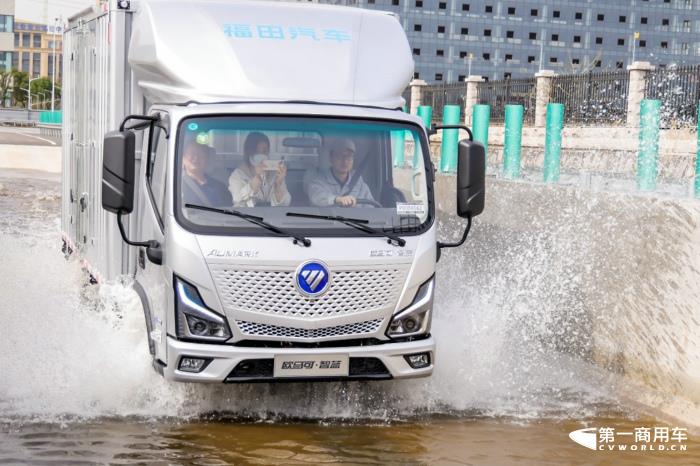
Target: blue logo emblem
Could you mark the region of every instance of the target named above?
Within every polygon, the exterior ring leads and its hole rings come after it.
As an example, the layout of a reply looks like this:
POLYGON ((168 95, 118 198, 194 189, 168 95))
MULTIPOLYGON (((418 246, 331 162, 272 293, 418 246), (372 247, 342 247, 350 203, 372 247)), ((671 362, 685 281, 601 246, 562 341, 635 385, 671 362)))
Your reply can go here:
POLYGON ((295 279, 297 288, 301 293, 309 297, 319 297, 327 291, 330 285, 330 274, 327 267, 322 263, 318 261, 310 261, 301 264, 297 270, 295 279))

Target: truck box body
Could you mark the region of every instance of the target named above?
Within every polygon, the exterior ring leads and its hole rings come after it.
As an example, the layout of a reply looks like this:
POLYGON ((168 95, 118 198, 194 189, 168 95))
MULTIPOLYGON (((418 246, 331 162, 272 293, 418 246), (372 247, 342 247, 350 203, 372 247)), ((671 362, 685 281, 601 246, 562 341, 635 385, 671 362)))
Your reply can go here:
POLYGON ((437 252, 432 163, 429 157, 426 130, 417 117, 402 112, 402 93, 413 74, 412 54, 400 23, 393 14, 350 8, 284 2, 147 0, 126 2, 112 1, 71 18, 64 40, 64 153, 62 225, 66 250, 77 254, 97 283, 129 274, 142 303, 154 367, 170 380, 205 382, 342 378, 378 379, 429 376, 434 366, 434 341, 430 332, 437 252), (103 150, 103 140, 113 138, 121 124, 120 140, 133 133, 136 137, 133 212, 109 206, 100 194, 110 183, 102 179, 103 159, 125 155, 103 150), (117 218, 124 220, 124 235, 120 234, 117 218))
POLYGON ((130 15, 121 10, 109 10, 106 4, 101 8, 88 9, 72 20, 64 34, 63 101, 63 129, 62 228, 66 244, 70 249, 78 250, 93 278, 100 280, 112 279, 128 272, 128 249, 121 239, 113 217, 101 208, 102 143, 105 132, 117 127, 127 112, 141 110, 139 103, 132 103, 131 74, 126 60, 127 40, 131 22, 130 15))

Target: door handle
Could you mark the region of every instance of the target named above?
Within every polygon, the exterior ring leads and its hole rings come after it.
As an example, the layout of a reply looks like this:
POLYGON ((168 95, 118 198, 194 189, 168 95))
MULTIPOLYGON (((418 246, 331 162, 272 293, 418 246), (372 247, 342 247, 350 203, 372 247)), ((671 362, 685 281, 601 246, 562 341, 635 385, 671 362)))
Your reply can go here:
POLYGON ((84 192, 81 196, 79 200, 79 203, 81 212, 83 212, 86 210, 88 201, 87 202, 88 193, 84 192))

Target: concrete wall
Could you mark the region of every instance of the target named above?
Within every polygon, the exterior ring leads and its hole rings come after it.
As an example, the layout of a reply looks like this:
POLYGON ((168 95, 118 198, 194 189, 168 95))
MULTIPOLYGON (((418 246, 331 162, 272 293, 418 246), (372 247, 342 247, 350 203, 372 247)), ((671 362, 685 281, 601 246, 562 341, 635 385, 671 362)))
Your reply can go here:
POLYGON ((25 109, 20 109, 0 108, 0 122, 5 121, 38 121, 39 119, 40 111, 35 110, 29 111, 25 109))
MULTIPOLYGON (((561 168, 563 172, 577 172, 584 171, 622 177, 632 177, 635 173, 639 136, 638 129, 623 127, 565 127, 562 136, 561 168)), ((660 142, 659 177, 664 180, 688 180, 694 176, 697 141, 697 132, 689 129, 668 129, 661 131, 660 142)), ((543 165, 545 133, 545 128, 528 127, 523 129, 522 144, 522 165, 524 169, 541 170, 543 165)), ((502 165, 504 133, 504 126, 491 126, 489 130, 489 165, 502 165)), ((441 134, 431 137, 431 153, 434 159, 439 159, 441 134)), ((461 132, 460 138, 467 138, 466 132, 461 132)))
MULTIPOLYGON (((581 188, 489 179, 487 183, 487 202, 484 214, 476 218, 470 238, 463 249, 444 251, 438 273, 443 286, 452 287, 457 302, 474 302, 474 296, 503 314, 508 331, 519 344, 533 353, 562 352, 592 363, 608 373, 616 392, 661 414, 683 420, 686 424, 700 426, 700 260, 700 201, 648 195, 591 192, 581 188)), ((460 222, 454 217, 454 176, 439 175, 436 189, 442 238, 457 236, 460 222)))

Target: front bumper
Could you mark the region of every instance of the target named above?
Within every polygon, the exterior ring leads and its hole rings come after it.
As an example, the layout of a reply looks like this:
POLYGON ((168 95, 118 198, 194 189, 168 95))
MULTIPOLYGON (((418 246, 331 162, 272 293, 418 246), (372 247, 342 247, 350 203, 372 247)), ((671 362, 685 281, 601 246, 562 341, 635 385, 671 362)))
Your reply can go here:
MULTIPOLYGON (((365 346, 342 347, 304 348, 257 348, 195 343, 180 341, 168 336, 167 341, 168 364, 163 369, 163 374, 166 379, 181 382, 245 382, 266 381, 271 382, 300 380, 296 379, 261 377, 256 376, 236 378, 230 376, 239 363, 246 361, 272 360, 278 354, 303 356, 316 354, 331 355, 348 355, 351 362, 357 357, 356 361, 377 359, 386 367, 386 376, 352 377, 337 377, 336 380, 355 379, 380 379, 425 377, 432 374, 434 363, 435 343, 433 337, 416 341, 365 346), (180 359, 184 356, 203 358, 210 358, 211 362, 199 373, 191 373, 178 370, 180 359), (431 365, 418 369, 412 369, 403 356, 423 352, 429 352, 431 365)), ((308 378, 309 381, 329 379, 308 378)))

